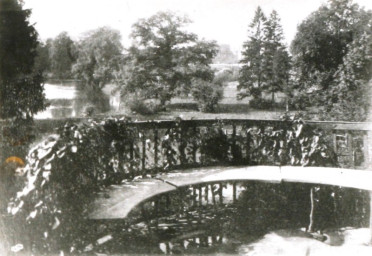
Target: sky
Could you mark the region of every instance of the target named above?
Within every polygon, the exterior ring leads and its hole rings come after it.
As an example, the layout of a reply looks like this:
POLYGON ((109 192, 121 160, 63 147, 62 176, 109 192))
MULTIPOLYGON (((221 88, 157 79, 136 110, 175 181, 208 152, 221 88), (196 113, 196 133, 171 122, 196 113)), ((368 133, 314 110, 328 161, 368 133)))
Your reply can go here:
MULTIPOLYGON (((207 40, 215 40, 220 44, 229 44, 234 51, 239 52, 243 43, 247 38, 248 25, 252 21, 256 7, 261 6, 265 14, 269 15, 272 10, 276 10, 281 18, 285 41, 288 46, 295 35, 297 26, 310 14, 321 6, 327 0, 24 0, 24 8, 32 9, 30 20, 35 26, 41 39, 53 38, 65 30, 74 40, 78 40, 86 32, 100 27, 107 26, 120 31, 124 47, 129 47, 131 43, 130 35, 132 26, 139 18, 147 18, 160 11, 172 11, 182 15, 186 14, 193 22, 187 29, 207 40)), ((372 9, 372 0, 353 0, 367 9, 372 9)))

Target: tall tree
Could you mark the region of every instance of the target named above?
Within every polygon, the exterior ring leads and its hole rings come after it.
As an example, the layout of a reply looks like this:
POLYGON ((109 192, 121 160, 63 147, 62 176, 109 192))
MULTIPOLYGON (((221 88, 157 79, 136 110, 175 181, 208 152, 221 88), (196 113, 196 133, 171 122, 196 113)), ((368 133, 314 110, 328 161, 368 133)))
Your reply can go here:
POLYGON ((68 79, 72 77, 71 70, 74 63, 76 59, 76 52, 74 43, 69 36, 67 32, 61 32, 53 41, 52 39, 51 45, 49 49, 50 65, 52 77, 58 79, 68 79))
POLYGON ((370 21, 372 16, 370 11, 366 11, 350 0, 330 0, 327 5, 323 5, 300 24, 295 37, 291 44, 291 50, 293 57, 294 65, 294 84, 298 89, 302 97, 302 101, 308 100, 313 104, 320 106, 327 104, 331 104, 337 100, 337 96, 332 93, 332 88, 335 84, 334 81, 336 72, 342 64, 349 49, 348 46, 353 40, 359 40, 363 32, 370 33, 370 21), (317 97, 313 97, 315 93, 317 97))
POLYGON ((34 69, 34 60, 37 54, 36 50, 38 45, 37 37, 37 33, 34 27, 29 23, 28 19, 31 11, 23 9, 21 4, 16 0, 0 0, 0 118, 32 119, 33 115, 46 107, 43 91, 43 79, 41 75, 33 73, 34 69))
POLYGON ((359 39, 354 41, 348 45, 347 53, 344 58, 335 75, 335 79, 334 84, 331 89, 331 94, 334 95, 334 100, 326 104, 326 108, 327 118, 332 118, 340 120, 353 121, 364 121, 367 117, 371 118, 370 113, 372 92, 371 88, 372 84, 372 35, 365 33, 359 39))
POLYGON ((263 85, 264 73, 264 63, 263 59, 265 36, 264 28, 267 20, 261 8, 259 6, 256 11, 252 22, 249 26, 249 37, 248 41, 243 44, 243 50, 242 55, 243 57, 241 61, 243 65, 240 72, 238 88, 241 91, 238 96, 242 98, 249 96, 253 96, 255 98, 261 98, 261 94, 263 85))
POLYGON ((274 97, 276 92, 280 91, 284 91, 286 86, 288 82, 290 65, 290 58, 285 46, 283 42, 283 31, 280 23, 280 19, 275 9, 270 15, 269 19, 265 22, 265 38, 264 42, 263 63, 263 67, 265 71, 264 84, 264 91, 270 92, 272 96, 272 103, 274 103, 274 97))
POLYGON ((280 18, 275 10, 271 13, 268 19, 265 16, 260 7, 258 7, 253 20, 249 27, 250 31, 249 40, 242 46, 244 47, 242 63, 244 64, 240 72, 239 83, 238 89, 243 91, 239 93, 238 97, 243 98, 247 96, 252 96, 257 99, 261 98, 264 92, 272 94, 272 103, 274 103, 274 97, 276 92, 283 91, 288 81, 290 62, 289 55, 283 42, 283 32, 280 23, 280 18))
POLYGON ((162 106, 176 94, 181 91, 190 91, 193 79, 199 79, 205 81, 211 81, 213 78, 213 72, 210 67, 211 62, 217 51, 217 47, 214 42, 210 42, 198 40, 196 35, 183 29, 191 21, 185 17, 181 17, 169 12, 160 12, 147 19, 142 19, 133 25, 133 31, 131 35, 133 39, 133 44, 129 49, 126 61, 126 71, 122 79, 122 93, 124 96, 127 92, 136 93, 145 99, 154 98, 159 100, 162 106))
POLYGON ((85 87, 89 87, 94 90, 100 91, 105 85, 113 80, 115 72, 119 70, 122 57, 122 52, 123 48, 121 42, 121 36, 119 31, 111 29, 107 27, 104 27, 88 32, 86 37, 81 40, 78 44, 78 56, 76 62, 73 66, 72 70, 76 78, 81 80, 82 85, 85 87))

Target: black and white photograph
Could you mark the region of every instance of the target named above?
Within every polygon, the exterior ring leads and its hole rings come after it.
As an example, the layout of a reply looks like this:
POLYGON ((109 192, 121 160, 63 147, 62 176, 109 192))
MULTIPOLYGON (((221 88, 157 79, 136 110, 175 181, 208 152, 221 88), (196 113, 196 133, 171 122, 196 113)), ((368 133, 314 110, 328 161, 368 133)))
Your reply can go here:
POLYGON ((157 255, 330 256, 372 256, 372 0, 0 0, 0 256, 98 256, 157 255))

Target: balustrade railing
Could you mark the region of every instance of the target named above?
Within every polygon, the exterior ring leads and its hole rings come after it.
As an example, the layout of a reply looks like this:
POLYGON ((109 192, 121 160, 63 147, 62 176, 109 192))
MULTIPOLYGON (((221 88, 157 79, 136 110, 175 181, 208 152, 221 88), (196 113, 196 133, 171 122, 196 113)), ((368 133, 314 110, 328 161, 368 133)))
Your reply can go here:
MULTIPOLYGON (((280 165, 281 161, 268 153, 263 160, 261 151, 268 147, 277 147, 273 145, 268 145, 274 141, 281 144, 280 147, 285 148, 285 138, 287 129, 291 129, 291 122, 276 120, 255 120, 225 119, 223 120, 177 120, 128 122, 126 126, 132 129, 133 140, 127 146, 130 153, 126 156, 119 156, 119 163, 119 169, 132 177, 166 171, 172 169, 221 164, 239 165, 244 164, 249 165, 270 163, 280 165), (262 136, 267 131, 269 136, 262 136)), ((343 167, 363 169, 370 166, 372 153, 372 123, 303 121, 303 125, 306 129, 315 130, 324 135, 325 143, 334 151, 339 167, 343 167)), ((50 133, 53 127, 59 127, 68 122, 78 123, 87 121, 87 119, 70 119, 66 120, 44 120, 36 121, 36 127, 39 134, 50 133)))

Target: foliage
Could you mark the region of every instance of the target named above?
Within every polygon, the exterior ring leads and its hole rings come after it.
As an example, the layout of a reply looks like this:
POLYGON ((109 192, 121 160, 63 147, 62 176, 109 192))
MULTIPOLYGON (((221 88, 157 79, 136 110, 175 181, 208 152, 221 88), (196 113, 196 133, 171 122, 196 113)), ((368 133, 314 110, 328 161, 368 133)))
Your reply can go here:
POLYGON ((205 132, 201 134, 200 145, 200 150, 203 157, 203 162, 213 161, 224 162, 229 162, 229 155, 230 141, 228 137, 223 129, 223 122, 219 122, 207 128, 205 132))
POLYGON ((162 106, 176 94, 189 91, 193 79, 199 79, 210 82, 213 78, 213 73, 209 65, 216 53, 216 43, 198 40, 196 35, 188 32, 183 29, 190 21, 185 17, 181 17, 169 12, 160 12, 155 15, 147 19, 142 19, 133 25, 133 31, 131 35, 133 39, 133 44, 129 49, 125 61, 126 65, 121 72, 121 77, 117 82, 121 89, 122 95, 135 92, 145 99, 159 99, 162 106))
MULTIPOLYGON (((352 45, 361 40, 364 34, 370 35, 371 17, 371 12, 360 8, 357 4, 353 4, 351 0, 332 0, 326 5, 322 6, 299 25, 297 33, 291 45, 291 50, 293 57, 294 64, 293 77, 293 87, 299 91, 299 97, 309 102, 309 105, 326 106, 325 112, 329 112, 333 104, 338 102, 337 95, 339 93, 353 94, 353 91, 347 89, 342 92, 336 88, 341 86, 342 81, 338 77, 339 71, 345 64, 344 62, 347 55, 353 54, 350 50, 352 45)), ((346 108, 339 105, 338 111, 335 108, 332 115, 339 111, 338 119, 346 119, 342 116, 347 113, 346 108)), ((352 100, 347 100, 342 104, 352 104, 352 100)), ((358 90, 358 94, 363 92, 358 90)))
POLYGON ((145 100, 136 98, 132 98, 132 99, 127 101, 127 104, 130 110, 139 114, 144 115, 151 115, 157 113, 159 109, 158 105, 155 104, 157 103, 151 102, 146 102, 145 100))
POLYGON ((196 80, 193 84, 192 93, 194 100, 196 100, 198 104, 199 110, 203 112, 214 112, 218 106, 218 102, 223 99, 223 89, 221 85, 209 82, 202 81, 198 80, 196 80))
POLYGON ((265 33, 265 43, 264 47, 265 49, 263 54, 265 73, 264 81, 266 90, 272 94, 272 103, 274 103, 274 96, 275 92, 281 91, 285 91, 284 88, 288 82, 289 76, 290 62, 290 58, 285 46, 283 42, 283 33, 282 28, 280 24, 280 19, 275 9, 271 14, 265 25, 266 32, 265 33))
POLYGON ((49 51, 50 65, 50 69, 53 78, 60 79, 71 79, 72 77, 71 70, 76 58, 76 51, 74 43, 69 36, 67 32, 61 32, 55 39, 51 40, 50 45, 49 51))
POLYGON ((325 103, 326 113, 326 118, 333 118, 338 120, 357 121, 364 121, 369 113, 371 105, 371 90, 372 68, 372 35, 363 34, 359 40, 355 41, 348 45, 348 52, 343 60, 343 64, 339 66, 338 70, 335 75, 335 83, 330 91, 333 98, 325 103))
POLYGON ((51 65, 50 63, 49 52, 51 45, 52 40, 50 39, 48 39, 45 43, 41 41, 39 43, 36 50, 37 51, 37 55, 35 59, 34 72, 38 72, 42 73, 44 77, 46 77, 50 71, 50 67, 51 65))
POLYGON ((249 27, 250 31, 249 40, 243 44, 243 58, 241 62, 243 65, 240 72, 238 89, 243 91, 237 95, 241 99, 248 96, 252 96, 257 99, 262 98, 262 92, 270 92, 272 95, 272 102, 274 102, 274 94, 279 91, 283 91, 288 81, 290 64, 290 59, 286 49, 283 43, 283 34, 278 15, 274 10, 268 20, 265 16, 260 7, 258 7, 253 20, 249 27))
POLYGON ((18 194, 11 207, 11 213, 16 215, 19 221, 26 220, 29 229, 33 231, 32 242, 39 251, 58 250, 72 251, 78 249, 85 237, 84 230, 84 217, 89 211, 89 204, 95 193, 107 185, 120 183, 132 169, 139 165, 135 161, 130 159, 130 146, 135 137, 133 130, 126 127, 127 122, 123 120, 107 120, 100 123, 92 121, 81 126, 73 125, 66 125, 60 129, 59 134, 48 138, 30 151, 26 168, 27 178, 27 184, 18 194))
POLYGON ((243 51, 242 53, 243 57, 240 63, 244 64, 240 72, 238 90, 246 89, 246 91, 239 94, 239 97, 243 98, 250 95, 256 98, 260 98, 261 91, 263 71, 263 61, 264 33, 263 28, 266 21, 267 20, 261 8, 257 7, 254 18, 252 22, 249 26, 249 40, 243 44, 243 51))
POLYGON ((83 86, 91 87, 95 90, 100 90, 109 82, 113 81, 115 74, 119 69, 121 63, 122 53, 121 37, 119 31, 114 30, 106 27, 103 27, 89 32, 77 45, 78 55, 76 62, 72 68, 75 78, 79 79, 83 86))
POLYGON ((0 63, 0 118, 31 119, 36 112, 45 109, 45 98, 43 92, 43 79, 41 75, 33 72, 34 68, 34 60, 36 56, 36 49, 38 45, 37 37, 37 33, 34 27, 30 25, 28 19, 30 15, 30 10, 23 10, 21 5, 15 0, 1 0, 0 3, 0 63))
POLYGON ((75 113, 79 116, 83 115, 86 116, 92 116, 93 114, 97 114, 106 112, 110 110, 109 98, 103 91, 90 87, 78 87, 77 94, 73 106, 75 113))
MULTIPOLYGON (((242 127, 232 135, 228 130, 229 126, 222 121, 207 126, 190 127, 183 125, 183 121, 179 119, 162 128, 157 127, 155 122, 148 130, 122 119, 108 119, 101 121, 90 121, 79 125, 67 124, 59 129, 57 134, 50 137, 34 147, 28 155, 26 170, 26 183, 22 191, 18 192, 9 209, 14 216, 14 221, 26 226, 22 229, 32 230, 31 244, 38 252, 59 250, 76 252, 82 250, 90 240, 85 219, 90 210, 90 204, 98 192, 107 186, 114 184, 120 184, 123 180, 155 173, 159 169, 165 171, 188 165, 210 165, 215 163, 244 164, 268 164, 313 166, 318 165, 324 166, 336 164, 322 136, 322 132, 307 126, 300 120, 288 118, 276 127, 242 127)), ((18 239, 26 238, 18 233, 18 239)))

